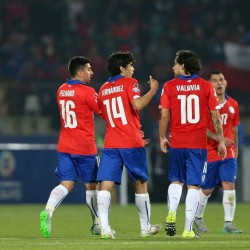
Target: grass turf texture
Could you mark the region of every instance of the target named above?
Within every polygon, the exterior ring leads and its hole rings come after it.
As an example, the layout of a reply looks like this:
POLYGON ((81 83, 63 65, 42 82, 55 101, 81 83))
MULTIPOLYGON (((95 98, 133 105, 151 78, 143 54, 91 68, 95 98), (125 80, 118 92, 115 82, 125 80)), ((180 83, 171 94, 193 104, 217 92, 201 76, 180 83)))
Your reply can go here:
POLYGON ((52 222, 52 234, 51 238, 47 239, 41 237, 39 215, 41 210, 44 209, 44 204, 38 205, 0 205, 0 250, 16 249, 21 250, 32 250, 41 249, 52 250, 56 249, 60 250, 67 249, 78 250, 82 249, 86 250, 91 249, 99 250, 124 249, 130 249, 134 250, 141 249, 145 250, 152 249, 218 249, 250 249, 250 219, 249 215, 250 207, 250 203, 238 203, 235 218, 235 224, 243 230, 243 234, 222 234, 223 224, 223 209, 221 203, 209 203, 206 209, 205 221, 210 233, 200 235, 201 238, 186 240, 181 238, 184 225, 184 203, 179 206, 177 218, 177 233, 175 237, 170 237, 165 234, 164 227, 164 223, 166 215, 166 204, 152 204, 152 223, 160 223, 163 227, 162 231, 156 235, 146 239, 140 237, 139 219, 137 211, 133 204, 123 207, 119 205, 112 205, 110 222, 112 226, 117 232, 115 240, 101 240, 99 236, 92 236, 90 232, 91 224, 90 213, 85 205, 67 205, 61 204, 54 214, 52 222))

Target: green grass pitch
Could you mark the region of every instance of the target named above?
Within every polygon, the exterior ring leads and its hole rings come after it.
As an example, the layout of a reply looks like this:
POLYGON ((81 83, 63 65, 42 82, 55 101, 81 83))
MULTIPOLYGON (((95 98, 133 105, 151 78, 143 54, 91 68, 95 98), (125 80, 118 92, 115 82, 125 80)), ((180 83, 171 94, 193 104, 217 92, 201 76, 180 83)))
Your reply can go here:
POLYGON ((205 221, 210 231, 208 234, 202 234, 200 238, 185 240, 181 238, 184 225, 184 205, 182 202, 178 208, 177 223, 177 235, 173 237, 166 236, 164 229, 164 223, 167 209, 165 204, 152 204, 151 210, 152 210, 151 223, 162 223, 163 229, 159 234, 146 239, 140 238, 139 219, 138 214, 134 204, 123 207, 119 205, 113 204, 111 208, 111 225, 117 232, 115 240, 101 240, 99 236, 92 236, 90 233, 91 221, 89 212, 86 205, 71 205, 61 204, 54 214, 52 224, 52 234, 51 238, 47 239, 42 238, 40 234, 39 213, 44 208, 44 204, 34 205, 0 205, 0 250, 7 250, 13 249, 24 250, 31 250, 42 249, 51 250, 58 249, 87 250, 91 249, 96 250, 129 249, 134 250, 141 249, 146 250, 150 249, 154 250, 165 249, 212 249, 216 250, 221 249, 250 249, 250 203, 238 203, 235 218, 235 224, 243 230, 243 234, 236 235, 230 234, 222 234, 223 220, 223 209, 221 203, 209 203, 206 210, 205 221))

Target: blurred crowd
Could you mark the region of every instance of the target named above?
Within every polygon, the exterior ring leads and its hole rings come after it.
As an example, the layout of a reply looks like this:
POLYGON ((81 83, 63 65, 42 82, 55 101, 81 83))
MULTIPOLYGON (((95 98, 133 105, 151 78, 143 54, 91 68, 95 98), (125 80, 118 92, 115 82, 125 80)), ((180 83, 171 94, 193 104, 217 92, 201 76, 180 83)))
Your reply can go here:
MULTIPOLYGON (((161 0, 51 0, 5 0, 0 2, 0 115, 20 117, 26 114, 37 115, 50 118, 50 127, 58 131, 57 110, 55 99, 55 93, 58 86, 68 77, 67 66, 68 60, 75 55, 82 55, 91 58, 94 73, 93 85, 97 90, 108 77, 105 65, 106 58, 111 53, 118 50, 132 50, 136 57, 136 66, 135 77, 146 83, 149 75, 152 74, 162 84, 173 76, 171 70, 175 53, 178 49, 190 49, 196 51, 202 59, 204 77, 214 61, 225 62, 225 56, 223 47, 225 41, 231 41, 238 44, 250 45, 250 31, 249 12, 250 4, 248 0, 175 0, 169 1, 161 0)), ((157 100, 151 106, 152 119, 156 119, 153 109, 157 106, 157 100)))

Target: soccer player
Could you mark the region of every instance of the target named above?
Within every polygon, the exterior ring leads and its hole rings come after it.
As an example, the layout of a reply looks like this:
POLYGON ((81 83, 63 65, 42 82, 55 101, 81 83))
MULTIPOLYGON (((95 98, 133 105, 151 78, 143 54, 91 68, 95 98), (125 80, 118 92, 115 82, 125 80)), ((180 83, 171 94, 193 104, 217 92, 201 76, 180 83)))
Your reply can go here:
POLYGON ((176 213, 180 199, 183 185, 186 184, 188 189, 185 204, 185 227, 182 236, 184 238, 194 238, 198 236, 193 230, 192 226, 199 200, 199 187, 201 184, 203 174, 205 178, 207 163, 207 140, 206 136, 207 122, 207 112, 210 112, 218 140, 218 150, 224 159, 226 155, 226 149, 223 136, 223 132, 219 113, 217 109, 219 108, 219 103, 212 84, 202 78, 198 75, 201 69, 201 64, 199 58, 193 51, 186 50, 182 50, 177 52, 173 68, 175 78, 165 83, 162 92, 160 104, 161 112, 160 110, 159 128, 160 146, 163 153, 170 152, 168 175, 171 183, 168 189, 168 214, 166 218, 165 229, 167 235, 172 236, 176 234, 176 213), (166 135, 169 126, 169 141, 167 140, 166 135))
POLYGON ((197 231, 204 232, 209 231, 203 221, 203 216, 207 203, 208 199, 211 195, 215 186, 218 185, 222 185, 223 191, 223 197, 222 201, 224 210, 224 226, 223 233, 242 233, 242 230, 238 229, 232 224, 236 207, 236 201, 235 184, 237 173, 238 140, 239 110, 237 101, 227 95, 225 92, 227 86, 227 82, 223 73, 219 70, 214 70, 209 75, 209 80, 214 86, 221 106, 220 113, 223 127, 225 143, 227 148, 227 157, 223 160, 217 153, 218 139, 211 123, 211 121, 207 130, 208 144, 208 164, 207 169, 206 182, 201 184, 201 188, 199 193, 200 197, 200 201, 196 216, 194 223, 197 231))
POLYGON ((154 80, 151 76, 149 80, 150 89, 146 95, 141 96, 139 84, 137 80, 131 77, 135 71, 134 66, 135 61, 132 53, 128 52, 115 52, 108 57, 107 64, 107 68, 110 74, 108 81, 101 86, 99 93, 99 102, 106 124, 106 130, 100 165, 98 170, 97 179, 100 183, 100 187, 97 200, 100 219, 102 227, 101 234, 101 239, 113 239, 115 238, 110 228, 109 221, 109 213, 111 202, 111 192, 115 184, 120 185, 123 168, 125 166, 134 184, 135 194, 135 201, 139 214, 142 237, 148 237, 159 232, 162 226, 158 225, 151 225, 150 218, 151 213, 149 196, 147 188, 148 168, 144 143, 142 136, 139 112, 148 104, 156 93, 159 85, 158 81, 154 80))
POLYGON ((52 190, 45 209, 40 213, 41 233, 43 237, 47 238, 51 236, 51 219, 54 211, 73 188, 76 181, 84 181, 86 189, 86 201, 91 213, 93 221, 93 225, 90 232, 95 235, 100 234, 100 221, 98 216, 97 199, 98 188, 96 178, 99 160, 97 154, 97 150, 94 133, 94 119, 93 112, 100 115, 101 113, 98 102, 98 95, 94 89, 89 86, 93 73, 89 59, 81 56, 77 56, 70 59, 68 66, 71 78, 61 85, 57 92, 57 101, 60 112, 61 128, 57 150, 58 164, 55 173, 60 179, 60 184, 52 190))

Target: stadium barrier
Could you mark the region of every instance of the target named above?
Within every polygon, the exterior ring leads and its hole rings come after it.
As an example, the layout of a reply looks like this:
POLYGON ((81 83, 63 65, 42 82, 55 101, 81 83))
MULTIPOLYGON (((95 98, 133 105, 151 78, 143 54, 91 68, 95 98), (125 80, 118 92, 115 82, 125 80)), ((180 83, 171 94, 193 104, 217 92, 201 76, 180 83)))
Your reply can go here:
POLYGON ((241 148, 241 163, 239 167, 239 169, 241 172, 240 179, 239 181, 241 185, 241 200, 244 202, 250 202, 250 165, 249 167, 250 161, 250 146, 243 145, 241 148))
MULTIPOLYGON (((45 203, 47 200, 51 191, 59 182, 58 178, 55 176, 54 171, 57 165, 56 148, 56 144, 16 143, 0 143, 0 203, 45 203)), ((72 193, 66 197, 64 202, 69 203, 81 203, 85 202, 85 191, 83 183, 78 183, 72 193)))
MULTIPOLYGON (((16 143, 13 142, 9 143, 5 142, 0 144, 0 203, 45 203, 47 200, 51 191, 59 182, 58 178, 55 176, 54 172, 57 165, 56 144, 47 142, 39 143, 34 143, 35 141, 24 143, 19 142, 20 140, 16 143)), ((153 145, 147 148, 147 152, 149 165, 149 179, 148 186, 151 202, 167 202, 167 189, 169 184, 167 180, 167 156, 163 154, 158 154, 156 149, 153 145)), ((237 187, 237 199, 240 201, 250 201, 250 170, 249 166, 250 158, 250 146, 242 146, 239 164, 239 169, 237 187)), ((134 202, 134 192, 132 183, 125 170, 122 177, 122 185, 116 188, 112 194, 112 202, 124 205, 134 202)), ((84 183, 76 183, 74 190, 65 199, 64 203, 85 203, 85 192, 84 183)), ((211 199, 217 201, 221 200, 221 192, 217 192, 211 199)))

